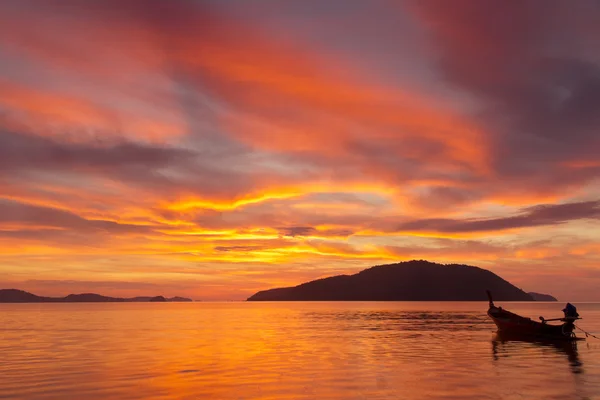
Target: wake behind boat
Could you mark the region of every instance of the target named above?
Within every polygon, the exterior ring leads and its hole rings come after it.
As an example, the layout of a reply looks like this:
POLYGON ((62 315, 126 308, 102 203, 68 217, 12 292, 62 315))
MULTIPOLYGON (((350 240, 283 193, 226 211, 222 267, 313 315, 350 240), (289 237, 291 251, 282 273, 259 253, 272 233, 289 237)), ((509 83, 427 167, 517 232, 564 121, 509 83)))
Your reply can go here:
POLYGON ((489 307, 487 314, 493 321, 498 328, 498 332, 504 334, 516 335, 531 338, 545 340, 584 340, 575 336, 574 330, 575 328, 574 321, 580 318, 575 307, 568 302, 563 312, 565 316, 561 318, 547 319, 540 317, 541 322, 534 321, 531 318, 523 317, 503 309, 494 305, 491 293, 487 291, 489 302, 489 307), (549 324, 550 321, 559 321, 564 322, 560 325, 549 324))

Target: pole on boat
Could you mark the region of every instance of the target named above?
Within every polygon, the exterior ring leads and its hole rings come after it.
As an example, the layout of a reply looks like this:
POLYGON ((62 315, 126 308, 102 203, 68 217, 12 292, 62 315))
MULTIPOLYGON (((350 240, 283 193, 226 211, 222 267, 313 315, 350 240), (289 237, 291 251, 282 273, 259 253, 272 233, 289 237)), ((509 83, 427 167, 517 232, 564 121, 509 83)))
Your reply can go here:
POLYGON ((486 290, 486 291, 488 298, 489 302, 489 306, 490 308, 495 307, 493 301, 491 293, 489 290, 486 290))
POLYGON ((561 318, 546 319, 542 316, 540 316, 539 319, 544 323, 551 321, 564 321, 567 319, 563 318, 565 317, 561 318))

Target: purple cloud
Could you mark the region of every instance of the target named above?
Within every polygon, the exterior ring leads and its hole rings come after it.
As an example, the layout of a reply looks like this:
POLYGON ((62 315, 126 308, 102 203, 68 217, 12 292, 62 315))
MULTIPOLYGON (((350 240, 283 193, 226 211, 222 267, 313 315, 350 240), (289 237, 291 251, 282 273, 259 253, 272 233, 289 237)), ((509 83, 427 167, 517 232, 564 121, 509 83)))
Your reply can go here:
POLYGON ((499 218, 479 219, 428 219, 416 220, 403 223, 398 226, 398 231, 428 231, 448 233, 456 233, 494 231, 500 231, 510 229, 562 224, 571 221, 586 219, 600 219, 600 201, 589 201, 585 202, 553 205, 541 205, 523 209, 519 215, 499 218))

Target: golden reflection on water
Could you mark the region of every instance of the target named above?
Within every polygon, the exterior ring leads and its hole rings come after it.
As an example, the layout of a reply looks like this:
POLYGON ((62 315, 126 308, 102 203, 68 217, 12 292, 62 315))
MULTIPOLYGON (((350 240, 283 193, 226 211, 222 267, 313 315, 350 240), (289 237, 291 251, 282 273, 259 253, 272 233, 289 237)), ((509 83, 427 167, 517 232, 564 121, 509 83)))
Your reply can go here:
MULTIPOLYGON (((183 399, 467 399, 600 399, 599 344, 592 338, 569 347, 503 339, 493 335, 494 327, 485 314, 487 303, 345 303, 240 303, 6 304, 0 306, 0 398, 55 399, 115 399, 156 398, 183 399)), ((552 314, 561 310, 557 303, 513 303, 505 307, 527 315, 552 314)), ((586 329, 597 332, 600 327, 600 304, 578 305, 586 329)))

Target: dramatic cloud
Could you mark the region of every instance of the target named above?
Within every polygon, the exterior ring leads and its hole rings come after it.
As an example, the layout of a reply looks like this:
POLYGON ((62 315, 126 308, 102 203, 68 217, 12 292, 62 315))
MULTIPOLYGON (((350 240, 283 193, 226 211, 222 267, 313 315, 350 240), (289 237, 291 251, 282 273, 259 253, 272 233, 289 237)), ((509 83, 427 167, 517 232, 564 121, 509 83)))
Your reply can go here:
POLYGON ((412 221, 401 224, 398 230, 419 231, 427 231, 447 233, 455 233, 489 231, 498 231, 522 228, 562 224, 570 221, 582 219, 600 219, 600 201, 585 202, 554 205, 540 205, 528 208, 518 215, 508 217, 484 219, 468 219, 464 220, 448 219, 429 219, 412 221))
POLYGON ((0 131, 0 173, 8 173, 17 171, 38 170, 46 171, 83 170, 92 171, 97 170, 110 172, 134 168, 153 169, 164 167, 190 159, 193 154, 187 150, 144 145, 130 142, 103 143, 99 141, 95 144, 83 143, 67 143, 56 141, 50 138, 31 135, 0 131))
MULTIPOLYGON (((303 1, 185 0, 4 0, 0 5, 0 274, 7 284, 58 296, 87 287, 115 295, 147 294, 148 289, 164 294, 220 299, 245 298, 253 291, 339 273, 351 273, 371 265, 413 258, 481 265, 518 282, 521 287, 544 292, 535 276, 570 280, 569 288, 554 287, 557 296, 575 295, 600 269, 600 237, 596 226, 600 217, 600 113, 600 7, 597 3, 448 1, 329 1, 326 5, 303 1), (578 265, 577 273, 558 268, 572 258, 578 265)), ((593 291, 586 289, 586 297, 598 299, 593 291)))
POLYGON ((600 118, 596 111, 600 105, 600 63, 596 49, 599 44, 600 30, 600 5, 590 2, 576 4, 530 1, 509 4, 494 2, 460 1, 452 2, 435 1, 415 2, 415 7, 428 31, 434 47, 440 51, 440 70, 449 83, 475 97, 479 103, 480 114, 478 118, 490 127, 494 169, 505 179, 509 179, 518 184, 541 180, 558 186, 562 189, 572 183, 580 184, 598 176, 598 169, 571 171, 567 174, 559 166, 560 162, 578 160, 593 160, 600 149, 600 138, 597 134, 600 118))

